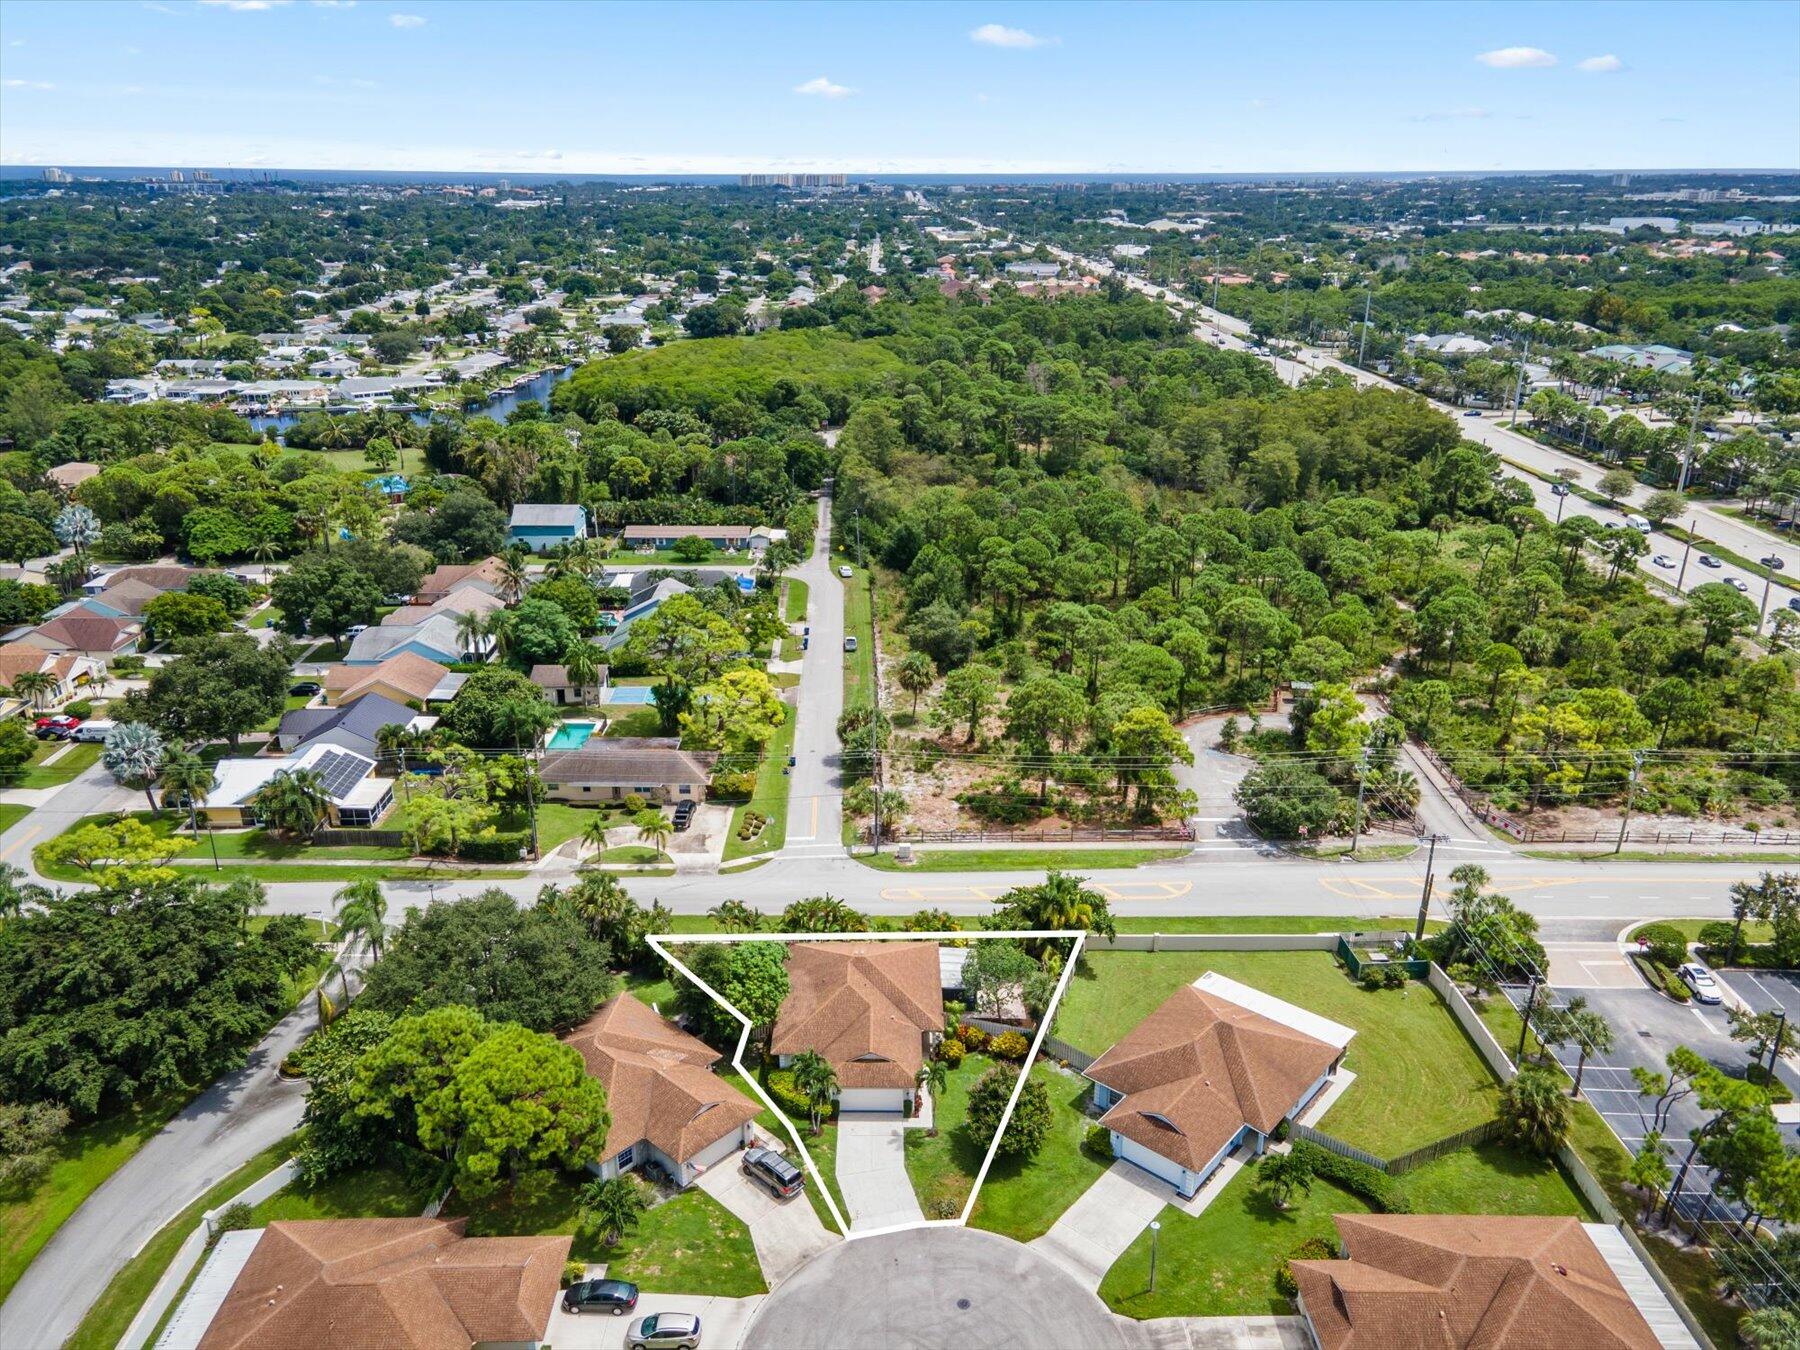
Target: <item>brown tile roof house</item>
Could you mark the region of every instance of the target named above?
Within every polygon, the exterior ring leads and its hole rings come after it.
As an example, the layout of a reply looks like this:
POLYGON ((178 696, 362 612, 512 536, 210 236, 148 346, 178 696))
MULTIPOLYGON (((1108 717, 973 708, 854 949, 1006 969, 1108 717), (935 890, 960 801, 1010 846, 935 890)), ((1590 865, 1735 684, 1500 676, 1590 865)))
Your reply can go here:
POLYGON ((491 555, 474 564, 440 566, 424 577, 414 598, 414 604, 432 605, 461 587, 471 586, 481 587, 491 594, 500 594, 504 580, 504 564, 500 558, 491 555))
POLYGON ((498 596, 472 586, 466 586, 453 591, 430 604, 411 604, 400 607, 382 618, 381 623, 385 626, 416 625, 438 614, 445 613, 456 615, 474 612, 486 615, 505 607, 505 601, 498 596))
POLYGON ((1341 1215, 1334 1216, 1349 1259, 1330 1261, 1296 1260, 1291 1264, 1302 1306, 1322 1350, 1403 1350, 1407 1347, 1480 1347, 1484 1350, 1656 1350, 1661 1343, 1578 1218, 1474 1215, 1341 1215))
POLYGON ((579 686, 572 681, 565 666, 558 664, 540 664, 532 667, 528 678, 541 689, 550 701, 559 705, 578 704, 584 701, 584 696, 593 695, 595 701, 601 701, 598 694, 607 686, 610 672, 607 665, 599 665, 592 680, 579 686))
POLYGON ((612 1165, 623 1151, 646 1142, 673 1163, 683 1185, 693 1164, 715 1161, 741 1142, 743 1128, 757 1116, 760 1107, 710 1070, 720 1052, 671 1024, 629 993, 620 993, 562 1039, 581 1053, 590 1074, 604 1086, 612 1120, 602 1157, 612 1165))
POLYGON ((274 1222, 268 1225, 199 1344, 202 1350, 461 1350, 486 1341, 537 1344, 546 1333, 572 1240, 570 1236, 465 1238, 466 1219, 389 1218, 274 1222))
POLYGON ((60 681, 67 679, 75 671, 78 657, 66 654, 52 654, 28 643, 16 641, 0 645, 0 687, 10 686, 16 677, 29 673, 43 673, 52 675, 60 681))
POLYGON ((121 613, 136 617, 141 616, 145 607, 150 601, 167 592, 162 588, 133 578, 122 581, 113 581, 93 599, 121 613))
MULTIPOLYGON (((1337 1064, 1350 1034, 1336 1027, 1329 1040, 1255 1009, 1255 1000, 1294 1019, 1310 1019, 1310 1014, 1210 973, 1179 989, 1089 1067, 1085 1074, 1107 1091, 1096 1091, 1097 1103, 1109 1107, 1100 1122, 1116 1134, 1191 1173, 1206 1173, 1246 1126, 1265 1138, 1337 1064)), ((1140 1155, 1116 1147, 1120 1155, 1146 1166, 1140 1155)), ((1335 1025, 1312 1018, 1322 1030, 1335 1025)))
POLYGON ((926 1037, 943 1032, 944 1016, 937 945, 929 941, 791 942, 788 961, 790 992, 775 1021, 772 1049, 777 1056, 792 1056, 811 1049, 825 1058, 835 1069, 841 1090, 898 1089, 911 1093, 926 1050, 926 1037))
POLYGON ((99 655, 109 655, 129 647, 142 634, 142 625, 134 619, 115 619, 81 607, 76 607, 17 636, 19 640, 49 652, 70 652, 99 655))
POLYGON ((662 800, 700 800, 711 780, 711 768, 717 761, 718 753, 681 750, 678 738, 619 738, 593 738, 580 748, 546 753, 538 769, 549 796, 562 800, 595 800, 616 799, 633 793, 662 800))
POLYGON ((151 586, 158 592, 186 589, 194 577, 202 574, 202 570, 175 564, 144 564, 121 568, 103 577, 105 587, 110 588, 129 581, 151 586))
POLYGON ((328 704, 339 706, 351 702, 367 693, 380 692, 402 703, 412 700, 422 703, 446 680, 446 672, 443 666, 415 653, 403 652, 372 666, 332 665, 325 670, 322 680, 328 704))
POLYGON ((45 472, 45 478, 66 492, 83 482, 101 473, 101 466, 90 462, 72 461, 51 468, 45 472))

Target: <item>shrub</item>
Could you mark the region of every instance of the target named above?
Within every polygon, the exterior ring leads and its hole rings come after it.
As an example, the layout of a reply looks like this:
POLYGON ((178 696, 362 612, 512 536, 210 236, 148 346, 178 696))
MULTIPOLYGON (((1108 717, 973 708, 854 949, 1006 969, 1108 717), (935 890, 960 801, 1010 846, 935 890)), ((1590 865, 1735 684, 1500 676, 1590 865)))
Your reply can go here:
POLYGON ((811 1106, 805 1094, 795 1086, 792 1069, 778 1069, 769 1073, 765 1085, 767 1091, 784 1113, 797 1123, 810 1122, 811 1106))
POLYGON ((566 1262, 562 1273, 561 1284, 564 1289, 586 1278, 586 1267, 584 1262, 572 1259, 566 1262))
POLYGON ((729 770, 714 774, 708 792, 717 801, 747 801, 755 792, 757 776, 754 770, 729 770))
POLYGON ((1651 959, 1666 967, 1678 967, 1686 958, 1686 938, 1680 929, 1671 924, 1663 923, 1650 923, 1636 930, 1632 935, 1644 948, 1651 959))
POLYGON ((930 1203, 929 1208, 931 1212, 930 1217, 936 1220, 950 1220, 959 1217, 961 1210, 960 1206, 952 1199, 940 1196, 933 1199, 930 1203))
POLYGON ((966 1052, 963 1043, 956 1039, 946 1039, 938 1047, 938 1057, 952 1068, 959 1066, 963 1060, 966 1052))
POLYGON ((93 705, 91 701, 85 699, 72 702, 65 706, 62 711, 69 716, 86 719, 93 715, 93 705))
POLYGON ((635 814, 645 809, 647 804, 646 800, 641 794, 629 793, 622 799, 622 806, 627 813, 635 814))
POLYGON ((746 810, 736 832, 737 837, 743 841, 750 841, 762 832, 768 821, 767 816, 754 810, 746 810))
POLYGON ((211 1230, 214 1236, 229 1232, 245 1230, 255 1226, 254 1214, 251 1206, 241 1201, 227 1207, 219 1213, 213 1222, 211 1230))
POLYGON ((1410 1214, 1411 1206, 1403 1191, 1394 1178, 1366 1164, 1331 1152, 1302 1139, 1291 1146, 1297 1152, 1303 1150, 1315 1176, 1334 1183, 1359 1196, 1379 1212, 1410 1214))
POLYGON ((1793 1101, 1793 1094, 1779 1078, 1771 1078, 1766 1066, 1760 1063, 1752 1063, 1746 1067, 1744 1076, 1747 1081, 1756 1085, 1768 1093, 1772 1104, 1784 1104, 1793 1101))
POLYGON ((1698 940, 1701 946, 1715 953, 1729 953, 1736 930, 1734 923, 1719 921, 1713 921, 1702 925, 1698 933, 1698 940))
POLYGON ((1273 1281, 1275 1289, 1281 1296, 1291 1299, 1297 1296, 1298 1288, 1289 1263, 1294 1260, 1329 1260, 1337 1258, 1339 1253, 1334 1245, 1327 1239, 1316 1236, 1307 1239, 1294 1248, 1277 1266, 1273 1281))
POLYGON ((1110 1130, 1102 1124, 1094 1123, 1088 1127, 1083 1140, 1083 1147, 1089 1154, 1102 1159, 1111 1159, 1113 1155, 1110 1130))
POLYGON ((966 1023, 959 1026, 958 1031, 958 1037, 966 1049, 973 1052, 979 1052, 987 1045, 989 1038, 988 1033, 978 1027, 966 1023))
POLYGON ((1029 1040, 1018 1031, 1009 1031, 993 1038, 990 1042, 988 1048, 990 1054, 997 1058, 1012 1061, 1022 1060, 1029 1049, 1029 1040))
POLYGON ((1666 966, 1640 953, 1634 952, 1630 954, 1633 963, 1651 986, 1664 992, 1681 1004, 1691 1001, 1691 992, 1675 973, 1666 966))
POLYGON ((484 831, 479 835, 463 840, 457 851, 459 857, 473 861, 488 862, 518 862, 521 849, 528 846, 529 836, 525 831, 484 831))

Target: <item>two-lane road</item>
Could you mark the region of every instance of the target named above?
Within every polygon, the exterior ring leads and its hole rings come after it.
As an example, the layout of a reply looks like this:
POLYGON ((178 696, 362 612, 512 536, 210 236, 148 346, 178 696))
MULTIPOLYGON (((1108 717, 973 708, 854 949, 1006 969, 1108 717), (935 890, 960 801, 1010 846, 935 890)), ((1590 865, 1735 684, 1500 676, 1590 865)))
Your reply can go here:
POLYGON ((810 632, 796 694, 795 763, 791 775, 785 855, 842 854, 842 768, 837 726, 844 704, 843 654, 845 587, 831 565, 832 498, 821 497, 812 555, 789 574, 809 584, 808 625, 810 632))

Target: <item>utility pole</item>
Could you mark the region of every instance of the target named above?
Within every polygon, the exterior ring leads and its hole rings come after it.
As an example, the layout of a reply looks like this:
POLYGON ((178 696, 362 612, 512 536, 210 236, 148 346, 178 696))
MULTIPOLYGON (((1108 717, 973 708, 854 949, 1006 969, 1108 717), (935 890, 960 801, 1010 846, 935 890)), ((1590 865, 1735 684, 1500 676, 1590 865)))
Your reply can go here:
POLYGON ((1642 758, 1642 751, 1633 751, 1632 756, 1632 765, 1627 785, 1621 824, 1614 851, 1615 855, 1620 854, 1626 836, 1642 758))
POLYGON ((1784 559, 1772 554, 1758 560, 1765 569, 1765 585, 1759 610, 1756 633, 1761 634, 1767 614, 1774 572, 1783 570, 1785 566, 1784 559))
POLYGON ((1370 749, 1366 744, 1362 749, 1357 776, 1358 791, 1353 826, 1353 835, 1349 853, 1355 855, 1363 821, 1364 798, 1370 754, 1370 749))
POLYGON ((1685 573, 1692 550, 1693 534, 1693 524, 1691 520, 1684 528, 1685 541, 1682 562, 1678 574, 1676 589, 1680 591, 1685 577, 1685 573))
POLYGON ((1433 832, 1429 837, 1429 846, 1427 870, 1423 885, 1415 932, 1415 942, 1423 941, 1434 883, 1435 850, 1439 842, 1447 837, 1433 832))
POLYGON ((1676 491, 1678 495, 1684 493, 1690 471, 1701 400, 1700 392, 1696 390, 1694 397, 1686 446, 1683 453, 1676 491))
POLYGON ((1510 426, 1516 428, 1521 405, 1526 366, 1529 355, 1529 339, 1526 339, 1520 360, 1510 426))
POLYGON ((853 520, 855 531, 856 548, 858 565, 863 565, 864 561, 860 533, 860 506, 853 511, 853 520))
POLYGON ((1535 1010, 1535 1002, 1540 983, 1539 976, 1534 972, 1531 977, 1527 1001, 1521 1019, 1521 1030, 1518 1047, 1515 1057, 1515 1064, 1521 1064, 1527 1036, 1530 1030, 1530 1018, 1535 1010))
POLYGON ((1215 258, 1213 295, 1211 308, 1217 313, 1218 308, 1221 269, 1220 258, 1220 243, 1215 237, 1215 258))
POLYGON ((1365 300, 1365 314, 1362 327, 1357 365, 1359 369, 1363 369, 1366 350, 1366 344, 1370 323, 1370 315, 1372 303, 1372 286, 1366 291, 1365 300))

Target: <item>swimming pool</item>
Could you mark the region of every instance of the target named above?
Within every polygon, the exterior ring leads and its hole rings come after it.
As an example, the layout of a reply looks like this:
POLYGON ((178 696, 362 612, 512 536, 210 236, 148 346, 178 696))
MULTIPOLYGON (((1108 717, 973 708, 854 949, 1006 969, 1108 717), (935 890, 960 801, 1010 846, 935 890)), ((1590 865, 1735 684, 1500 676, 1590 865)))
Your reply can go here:
POLYGON ((597 724, 591 721, 565 721, 556 727, 546 744, 547 750, 570 750, 580 748, 594 734, 597 724))
POLYGON ((604 694, 603 703, 611 705, 646 705, 652 703, 653 688, 649 686, 608 686, 604 694))

